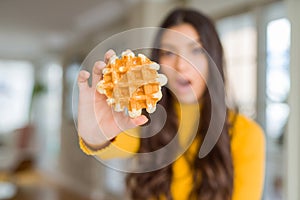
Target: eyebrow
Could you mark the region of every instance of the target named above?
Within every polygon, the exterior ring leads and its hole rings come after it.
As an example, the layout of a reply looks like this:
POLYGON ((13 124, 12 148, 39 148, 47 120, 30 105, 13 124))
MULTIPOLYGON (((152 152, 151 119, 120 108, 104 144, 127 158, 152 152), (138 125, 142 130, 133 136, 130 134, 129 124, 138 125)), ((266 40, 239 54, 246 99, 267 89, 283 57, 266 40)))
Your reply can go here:
MULTIPOLYGON (((200 39, 196 39, 198 40, 192 41, 190 42, 185 45, 192 47, 195 46, 199 46, 198 45, 202 47, 202 45, 200 41, 200 39)), ((161 43, 160 47, 164 47, 164 49, 168 49, 173 50, 171 49, 176 49, 176 46, 172 44, 168 43, 161 43)))
POLYGON ((177 48, 174 46, 174 45, 166 43, 162 43, 160 46, 160 48, 164 47, 163 50, 166 49, 172 49, 170 50, 175 49, 177 48))
POLYGON ((202 44, 200 40, 200 38, 196 38, 198 39, 194 40, 187 45, 192 46, 196 45, 194 44, 202 46, 202 44))

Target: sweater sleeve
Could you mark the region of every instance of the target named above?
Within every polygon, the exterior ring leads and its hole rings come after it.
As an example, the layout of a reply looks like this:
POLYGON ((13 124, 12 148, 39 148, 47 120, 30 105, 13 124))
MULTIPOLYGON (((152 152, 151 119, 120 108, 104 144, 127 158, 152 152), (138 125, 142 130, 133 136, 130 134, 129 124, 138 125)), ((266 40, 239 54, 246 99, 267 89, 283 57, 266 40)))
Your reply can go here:
POLYGON ((140 142, 138 135, 139 133, 139 128, 135 128, 121 133, 115 138, 113 142, 112 142, 106 147, 102 149, 98 150, 95 151, 89 148, 83 141, 81 137, 79 137, 79 145, 81 149, 85 154, 90 155, 94 155, 101 159, 125 158, 133 156, 137 151, 138 151, 140 142))
POLYGON ((263 187, 264 183, 265 163, 265 139, 264 134, 260 126, 253 121, 243 116, 239 115, 236 119, 233 129, 232 136, 232 144, 231 146, 232 150, 234 173, 234 179, 233 200, 260 200, 262 196, 263 187))

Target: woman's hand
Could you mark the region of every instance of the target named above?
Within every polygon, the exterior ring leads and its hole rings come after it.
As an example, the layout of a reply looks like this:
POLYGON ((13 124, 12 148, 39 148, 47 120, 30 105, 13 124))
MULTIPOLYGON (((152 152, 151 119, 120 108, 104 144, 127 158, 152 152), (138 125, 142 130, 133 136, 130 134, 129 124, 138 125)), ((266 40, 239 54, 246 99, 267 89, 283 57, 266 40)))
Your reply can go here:
POLYGON ((81 138, 91 147, 96 149, 101 147, 108 141, 114 138, 120 133, 125 130, 130 129, 143 124, 148 121, 147 117, 142 115, 138 117, 133 119, 126 115, 122 112, 116 112, 107 104, 106 100, 106 96, 96 91, 96 86, 99 81, 102 77, 102 70, 105 66, 111 56, 115 55, 115 53, 112 49, 105 53, 105 62, 101 61, 95 63, 92 74, 92 84, 91 88, 88 84, 88 78, 90 77, 90 73, 84 70, 80 71, 77 82, 78 82, 79 92, 78 120, 78 132, 81 138))

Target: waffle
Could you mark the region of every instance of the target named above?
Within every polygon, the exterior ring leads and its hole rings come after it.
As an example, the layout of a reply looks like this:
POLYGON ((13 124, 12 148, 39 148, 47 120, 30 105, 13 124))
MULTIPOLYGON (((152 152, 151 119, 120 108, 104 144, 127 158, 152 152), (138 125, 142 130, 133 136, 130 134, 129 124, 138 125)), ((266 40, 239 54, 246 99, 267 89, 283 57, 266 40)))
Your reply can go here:
POLYGON ((113 107, 115 111, 120 112, 124 111, 128 113, 130 117, 134 118, 142 114, 142 109, 146 109, 147 113, 153 113, 156 109, 157 102, 162 98, 161 87, 167 83, 167 78, 162 74, 158 74, 157 70, 161 67, 156 63, 152 61, 142 54, 135 55, 132 51, 128 50, 123 52, 121 58, 116 56, 112 56, 103 71, 103 79, 97 84, 96 88, 98 92, 107 96, 107 103, 113 107))

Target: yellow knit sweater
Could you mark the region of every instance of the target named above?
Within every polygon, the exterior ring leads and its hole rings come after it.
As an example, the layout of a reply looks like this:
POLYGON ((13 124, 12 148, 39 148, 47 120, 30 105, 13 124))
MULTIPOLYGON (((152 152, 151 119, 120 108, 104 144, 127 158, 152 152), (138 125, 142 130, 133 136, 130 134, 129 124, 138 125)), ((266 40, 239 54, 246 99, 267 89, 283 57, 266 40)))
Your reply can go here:
MULTIPOLYGON (((241 115, 237 115, 234 126, 231 131, 231 147, 234 170, 234 177, 233 200, 260 200, 262 194, 264 179, 265 155, 265 139, 262 129, 253 121, 241 115)), ((128 132, 119 134, 115 140, 107 147, 99 151, 93 151, 86 146, 80 137, 80 147, 86 154, 95 155, 103 159, 127 157, 136 153, 139 147, 139 141, 138 137, 139 129, 133 129, 128 132)), ((174 200, 187 200, 193 183, 191 170, 185 158, 182 156, 173 163, 173 177, 171 185, 171 191, 174 200)), ((182 118, 179 131, 179 140, 181 144, 185 143, 189 137, 196 117, 190 117, 197 115, 198 111, 195 105, 183 105, 181 108, 181 114, 182 118)), ((192 154, 197 153, 195 142, 194 141, 187 151, 192 154)))

